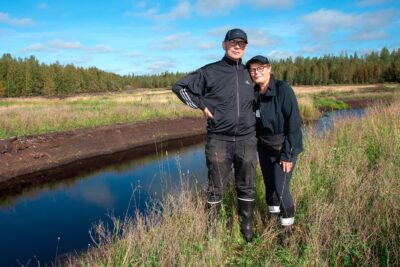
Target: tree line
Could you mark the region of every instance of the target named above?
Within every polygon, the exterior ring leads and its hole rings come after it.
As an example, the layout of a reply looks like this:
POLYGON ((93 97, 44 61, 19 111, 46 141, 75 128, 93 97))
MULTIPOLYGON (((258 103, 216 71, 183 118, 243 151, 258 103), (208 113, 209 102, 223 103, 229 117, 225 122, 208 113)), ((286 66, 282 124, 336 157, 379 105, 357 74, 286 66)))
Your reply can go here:
POLYGON ((390 82, 400 82, 400 48, 391 52, 387 48, 383 48, 380 52, 373 52, 359 57, 356 52, 352 55, 345 54, 340 56, 328 55, 318 58, 302 57, 290 58, 272 62, 272 68, 277 78, 284 80, 293 85, 318 85, 341 84, 364 84, 390 82))
MULTIPOLYGON (((72 64, 62 65, 57 62, 53 64, 40 63, 33 55, 28 58, 14 58, 9 54, 3 54, 0 60, 0 97, 37 96, 56 96, 83 93, 115 91, 120 91, 133 88, 157 88, 168 87, 187 73, 180 72, 167 72, 151 75, 120 75, 104 71, 94 67, 87 68, 77 67, 72 64)), ((339 56, 327 55, 320 57, 300 57, 283 59, 272 62, 273 72, 278 79, 284 80, 293 85, 317 85, 340 84, 362 84, 388 82, 400 82, 400 49, 394 50, 390 52, 386 47, 379 51, 360 56, 355 53, 351 55, 344 54, 339 56)))

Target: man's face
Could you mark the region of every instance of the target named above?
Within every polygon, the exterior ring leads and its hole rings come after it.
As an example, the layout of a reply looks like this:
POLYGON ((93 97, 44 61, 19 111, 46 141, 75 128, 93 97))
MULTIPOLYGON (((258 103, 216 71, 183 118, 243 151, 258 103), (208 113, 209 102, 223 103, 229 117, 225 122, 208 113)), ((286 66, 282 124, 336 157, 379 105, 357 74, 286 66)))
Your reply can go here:
POLYGON ((228 41, 224 41, 223 43, 223 47, 226 52, 226 56, 233 60, 238 61, 242 58, 246 49, 247 45, 247 43, 242 39, 238 38, 228 41))

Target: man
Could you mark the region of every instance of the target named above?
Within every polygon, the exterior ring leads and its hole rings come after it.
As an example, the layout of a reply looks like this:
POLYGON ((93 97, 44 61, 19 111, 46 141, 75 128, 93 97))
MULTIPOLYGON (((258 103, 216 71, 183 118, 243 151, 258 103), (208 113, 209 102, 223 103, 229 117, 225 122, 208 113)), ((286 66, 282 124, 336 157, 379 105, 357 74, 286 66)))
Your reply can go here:
POLYGON ((207 121, 207 139, 205 148, 208 171, 208 185, 207 200, 211 223, 217 218, 232 166, 235 174, 235 183, 238 200, 238 210, 241 231, 248 242, 253 239, 252 216, 254 205, 255 184, 254 180, 257 161, 256 151, 257 141, 255 134, 255 114, 253 110, 254 91, 249 74, 242 62, 242 58, 245 52, 248 41, 246 33, 240 29, 232 29, 227 32, 222 44, 225 54, 221 60, 207 65, 188 75, 173 85, 172 90, 188 106, 201 109, 207 121))

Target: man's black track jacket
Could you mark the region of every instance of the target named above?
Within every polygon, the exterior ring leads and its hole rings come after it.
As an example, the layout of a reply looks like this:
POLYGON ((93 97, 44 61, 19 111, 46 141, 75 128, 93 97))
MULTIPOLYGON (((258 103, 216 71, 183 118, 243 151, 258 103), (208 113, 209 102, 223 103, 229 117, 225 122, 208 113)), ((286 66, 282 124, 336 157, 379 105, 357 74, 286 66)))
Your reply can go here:
POLYGON ((207 65, 186 76, 174 84, 172 88, 173 92, 185 103, 192 108, 197 108, 204 110, 206 106, 212 114, 214 118, 208 120, 207 129, 209 137, 221 140, 233 141, 244 140, 256 135, 255 134, 255 114, 253 109, 254 91, 249 74, 244 65, 239 62, 233 61, 225 56, 222 60, 207 65))

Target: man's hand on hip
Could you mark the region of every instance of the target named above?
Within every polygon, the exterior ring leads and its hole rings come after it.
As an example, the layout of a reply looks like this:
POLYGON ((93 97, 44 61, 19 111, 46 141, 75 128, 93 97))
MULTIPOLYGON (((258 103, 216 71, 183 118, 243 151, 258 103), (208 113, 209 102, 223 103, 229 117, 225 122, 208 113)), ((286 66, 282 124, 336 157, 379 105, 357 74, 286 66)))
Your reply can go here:
POLYGON ((212 120, 213 118, 213 114, 209 111, 207 107, 203 110, 204 117, 207 119, 211 118, 212 120))

